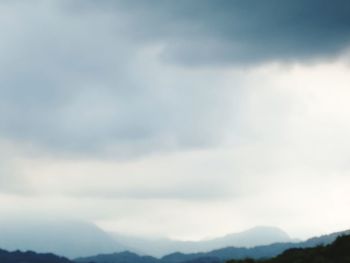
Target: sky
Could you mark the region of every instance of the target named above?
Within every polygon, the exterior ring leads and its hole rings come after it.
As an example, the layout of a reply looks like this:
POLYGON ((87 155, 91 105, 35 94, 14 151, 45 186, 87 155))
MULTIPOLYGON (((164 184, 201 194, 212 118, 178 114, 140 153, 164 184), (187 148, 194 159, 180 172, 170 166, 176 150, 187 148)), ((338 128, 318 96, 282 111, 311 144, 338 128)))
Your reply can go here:
POLYGON ((0 216, 72 217, 95 223, 104 229, 125 234, 191 240, 218 236, 260 225, 278 226, 297 239, 350 228, 350 197, 348 190, 350 183, 350 2, 346 0, 264 0, 176 0, 115 0, 75 0, 0 0, 0 216))

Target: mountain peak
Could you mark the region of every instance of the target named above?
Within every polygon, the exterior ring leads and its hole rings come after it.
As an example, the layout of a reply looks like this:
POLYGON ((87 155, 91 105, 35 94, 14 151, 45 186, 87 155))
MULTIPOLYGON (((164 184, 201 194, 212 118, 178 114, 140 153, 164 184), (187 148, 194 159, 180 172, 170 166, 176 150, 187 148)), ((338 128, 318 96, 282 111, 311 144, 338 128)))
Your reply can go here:
POLYGON ((290 241, 290 237, 286 232, 281 229, 277 227, 269 226, 257 226, 246 230, 232 235, 238 235, 236 234, 248 236, 246 235, 252 235, 256 238, 270 239, 274 242, 278 241, 280 238, 279 242, 290 241))
POLYGON ((56 254, 70 258, 74 258, 80 256, 88 256, 99 253, 110 253, 123 250, 125 249, 108 234, 94 224, 85 221, 58 219, 43 219, 41 218, 25 220, 17 218, 11 220, 2 218, 0 221, 0 230, 1 236, 0 243, 0 247, 7 250, 13 250, 17 249, 24 250, 32 250, 41 253, 52 252, 56 254))
POLYGON ((237 247, 250 247, 262 245, 266 245, 274 243, 284 242, 288 242, 292 241, 288 234, 281 229, 277 227, 267 226, 257 226, 241 232, 229 234, 225 236, 221 237, 209 241, 207 242, 216 243, 216 247, 234 246, 237 247))
POLYGON ((150 254, 159 257, 172 253, 176 251, 184 253, 190 253, 205 252, 226 247, 250 247, 262 245, 268 245, 273 243, 288 242, 292 241, 286 232, 276 227, 266 226, 259 226, 237 233, 232 233, 221 237, 199 241, 183 241, 163 239, 161 240, 147 240, 117 235, 113 235, 117 241, 132 249, 132 251, 141 251, 141 254, 150 254))

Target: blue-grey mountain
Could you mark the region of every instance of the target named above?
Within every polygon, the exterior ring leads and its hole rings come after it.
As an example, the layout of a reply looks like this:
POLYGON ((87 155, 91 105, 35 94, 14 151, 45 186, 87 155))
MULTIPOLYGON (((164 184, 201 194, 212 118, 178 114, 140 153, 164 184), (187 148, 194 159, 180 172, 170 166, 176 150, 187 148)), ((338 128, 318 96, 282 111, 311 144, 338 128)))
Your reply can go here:
POLYGON ((263 227, 261 226, 237 233, 229 234, 225 236, 201 241, 181 241, 168 239, 164 238, 160 239, 151 239, 132 237, 116 234, 112 234, 116 241, 124 245, 134 252, 144 254, 160 257, 175 251, 185 253, 205 252, 220 248, 232 246, 237 247, 251 247, 270 244, 280 242, 290 242, 295 241, 289 237, 287 233, 280 229, 275 227, 263 227))
POLYGON ((119 244, 108 234, 93 224, 85 222, 56 219, 18 219, 0 219, 0 248, 8 250, 31 250, 42 253, 50 252, 70 258, 75 258, 81 256, 88 256, 100 253, 110 253, 127 249, 119 244))
POLYGON ((250 258, 254 259, 271 258, 276 256, 291 248, 309 248, 322 245, 328 245, 335 241, 337 237, 350 234, 350 230, 348 230, 318 237, 312 238, 302 242, 284 242, 267 245, 259 246, 249 248, 243 247, 229 247, 207 252, 194 253, 186 254, 178 252, 167 255, 161 258, 140 256, 136 254, 128 252, 98 255, 86 258, 80 258, 75 261, 82 263, 94 262, 95 263, 221 263, 231 259, 239 259, 250 258))

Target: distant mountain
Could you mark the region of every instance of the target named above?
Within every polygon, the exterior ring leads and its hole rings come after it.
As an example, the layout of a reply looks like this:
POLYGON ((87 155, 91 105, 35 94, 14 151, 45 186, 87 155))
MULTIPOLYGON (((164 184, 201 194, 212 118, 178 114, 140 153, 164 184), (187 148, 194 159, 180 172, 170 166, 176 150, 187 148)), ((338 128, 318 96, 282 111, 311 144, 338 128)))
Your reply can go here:
POLYGON ((230 246, 239 247, 252 247, 262 245, 266 245, 279 242, 290 242, 294 241, 285 232, 278 228, 274 227, 256 227, 245 231, 227 235, 226 236, 208 240, 198 241, 178 241, 167 239, 145 239, 125 236, 113 233, 112 235, 116 241, 123 244, 131 251, 142 254, 147 254, 158 257, 163 256, 172 252, 176 251, 184 253, 191 253, 211 251, 212 250, 230 246))
POLYGON ((250 248, 238 247, 229 247, 220 249, 205 253, 194 253, 190 254, 176 253, 170 254, 161 258, 165 261, 170 263, 195 262, 200 263, 203 258, 209 258, 213 260, 214 263, 216 259, 217 260, 225 261, 229 259, 235 259, 254 258, 252 259, 270 258, 276 256, 289 249, 294 248, 308 248, 321 245, 327 245, 335 241, 337 237, 350 234, 350 230, 338 232, 309 239, 305 241, 301 242, 297 242, 275 243, 270 245, 258 246, 250 248))
POLYGON ((282 230, 276 227, 257 227, 238 233, 230 234, 223 237, 201 242, 208 248, 214 247, 214 249, 228 246, 245 247, 251 247, 270 244, 280 242, 289 242, 293 240, 282 230))
POLYGON ((227 263, 252 263, 256 262, 263 263, 294 263, 298 262, 313 263, 346 263, 350 262, 350 235, 338 237, 332 244, 325 246, 319 246, 311 248, 295 248, 288 250, 284 252, 280 255, 276 257, 269 259, 261 260, 257 261, 249 259, 241 260, 231 260, 227 263))
POLYGON ((291 239, 281 229, 270 227, 260 227, 214 239, 196 242, 183 242, 164 239, 149 241, 151 240, 125 237, 118 235, 112 236, 91 223, 77 221, 57 219, 46 220, 32 219, 16 219, 6 220, 0 217, 0 248, 11 251, 16 250, 30 250, 42 253, 48 252, 73 259, 79 257, 78 261, 85 262, 93 260, 97 263, 178 263, 188 262, 193 263, 216 263, 231 259, 238 259, 247 257, 256 258, 269 258, 277 255, 290 248, 305 248, 312 247, 322 244, 327 245, 334 241, 339 235, 350 234, 350 230, 310 239, 303 242, 296 242, 291 239), (138 256, 144 254, 160 254, 166 251, 181 251, 169 254, 159 259, 151 256, 138 256), (126 250, 138 253, 137 254, 129 252, 117 253, 126 250), (183 251, 197 251, 194 253, 183 253, 183 251))
POLYGON ((350 235, 350 230, 346 230, 344 231, 336 232, 331 234, 325 235, 324 235, 317 237, 311 238, 301 243, 303 248, 312 247, 313 247, 321 245, 327 245, 332 243, 340 236, 346 235, 350 235))
POLYGON ((76 262, 83 263, 87 263, 91 262, 98 263, 160 263, 161 261, 162 260, 149 256, 140 256, 134 253, 133 253, 126 251, 125 252, 109 254, 100 254, 95 256, 83 258, 79 258, 75 259, 76 262))
POLYGON ((30 219, 14 219, 10 220, 0 219, 0 248, 8 250, 30 250, 43 253, 50 252, 70 258, 94 255, 98 253, 110 253, 125 250, 123 246, 117 242, 109 235, 97 227, 93 224, 85 222, 55 219, 30 219))
POLYGON ((200 263, 204 259, 210 259, 209 263, 216 262, 223 262, 229 259, 234 259, 253 258, 257 259, 262 258, 267 258, 275 256, 292 247, 297 244, 289 243, 277 243, 272 245, 259 246, 251 248, 237 247, 230 247, 216 250, 209 252, 203 253, 193 253, 189 254, 177 253, 173 253, 163 257, 162 260, 168 263, 181 263, 185 262, 200 263))
MULTIPOLYGON (((326 242, 333 240, 334 243, 326 245, 318 245, 317 247, 309 248, 296 247, 287 250, 277 256, 271 257, 260 258, 258 262, 253 259, 244 259, 250 257, 243 253, 239 258, 229 260, 228 263, 253 263, 257 262, 264 263, 292 263, 297 262, 318 263, 322 262, 343 263, 350 262, 350 235, 342 236, 338 236, 350 231, 345 231, 321 237, 314 244, 325 241, 326 242), (333 237, 337 237, 335 241, 333 239, 333 237)), ((11 252, 0 249, 0 262, 3 263, 74 263, 73 262, 64 257, 60 257, 50 253, 40 254, 31 251, 25 252, 17 251, 11 252)), ((142 256, 129 252, 121 252, 123 253, 103 254, 91 257, 77 259, 76 262, 81 263, 88 263, 92 262, 97 263, 168 263, 173 261, 167 261, 171 256, 160 259, 148 256, 142 256)), ((225 260, 218 258, 218 251, 213 251, 211 256, 205 253, 202 253, 201 257, 189 259, 183 262, 190 263, 221 263, 225 260)), ((243 251, 254 250, 257 252, 265 249, 274 245, 264 246, 249 249, 247 248, 241 250, 237 247, 237 251, 243 251)), ((304 244, 311 240, 309 240, 300 244, 304 244)), ((314 241, 317 239, 311 239, 314 241)), ((306 244, 310 245, 311 243, 306 244)), ((274 244, 278 245, 282 244, 274 244)))
POLYGON ((350 231, 345 231, 341 232, 333 233, 332 234, 306 240, 302 242, 286 242, 270 244, 270 245, 257 246, 249 248, 245 247, 228 247, 215 250, 209 252, 191 253, 187 254, 178 252, 167 255, 160 259, 147 256, 140 256, 136 254, 128 252, 94 256, 86 258, 80 258, 76 261, 83 263, 91 262, 100 263, 221 263, 231 259, 238 259, 251 258, 256 259, 271 258, 276 256, 291 248, 308 248, 320 245, 327 245, 333 242, 338 237, 342 235, 350 234, 350 231))
POLYGON ((16 252, 9 252, 4 250, 0 250, 0 262, 3 263, 74 263, 66 258, 60 257, 50 253, 46 254, 40 254, 33 252, 27 251, 29 252, 14 251, 16 252))

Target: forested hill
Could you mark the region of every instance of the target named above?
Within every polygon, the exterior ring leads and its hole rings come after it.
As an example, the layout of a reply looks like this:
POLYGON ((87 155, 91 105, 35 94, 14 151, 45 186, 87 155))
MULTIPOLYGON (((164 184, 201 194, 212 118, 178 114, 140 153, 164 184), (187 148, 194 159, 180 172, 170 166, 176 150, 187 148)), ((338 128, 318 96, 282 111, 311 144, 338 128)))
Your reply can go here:
POLYGON ((313 263, 350 263, 350 235, 346 236, 342 236, 337 238, 335 242, 329 245, 325 246, 320 246, 312 248, 298 248, 290 249, 278 256, 270 259, 262 260, 244 259, 246 260, 230 260, 226 263, 253 263, 257 262, 262 263, 313 263))
POLYGON ((60 257, 50 253, 43 254, 39 254, 34 252, 29 251, 27 252, 23 252, 19 251, 9 252, 5 250, 0 250, 0 262, 3 263, 73 263, 73 262, 63 257, 60 257))

